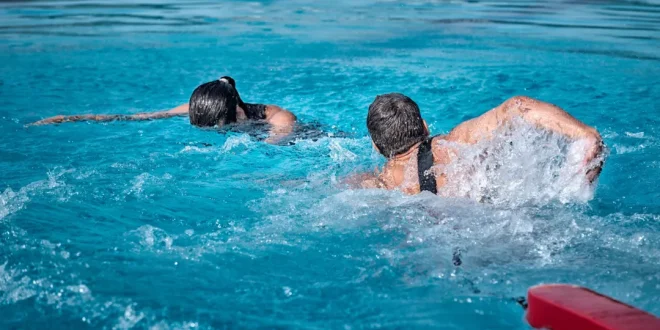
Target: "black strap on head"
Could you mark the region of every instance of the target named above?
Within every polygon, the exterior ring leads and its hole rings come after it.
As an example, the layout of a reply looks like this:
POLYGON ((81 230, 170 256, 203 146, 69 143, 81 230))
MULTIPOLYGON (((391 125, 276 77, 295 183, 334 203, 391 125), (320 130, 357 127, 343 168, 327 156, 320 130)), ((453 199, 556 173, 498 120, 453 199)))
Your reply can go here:
POLYGON ((420 191, 428 191, 437 194, 437 187, 436 183, 435 174, 430 170, 434 163, 433 155, 432 150, 432 138, 428 138, 423 142, 419 146, 417 158, 418 162, 418 175, 420 187, 420 191))

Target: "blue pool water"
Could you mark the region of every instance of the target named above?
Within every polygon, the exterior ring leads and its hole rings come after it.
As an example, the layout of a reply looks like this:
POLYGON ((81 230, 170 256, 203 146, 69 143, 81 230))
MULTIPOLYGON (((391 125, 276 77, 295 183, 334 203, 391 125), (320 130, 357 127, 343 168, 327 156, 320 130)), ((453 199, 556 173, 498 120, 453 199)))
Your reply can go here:
POLYGON ((510 298, 524 295, 529 286, 546 282, 566 282, 584 285, 660 315, 660 3, 648 1, 503 1, 386 1, 364 0, 307 1, 93 1, 0 2, 0 287, 0 328, 111 328, 115 329, 272 328, 348 328, 527 329, 521 308, 510 298), (396 192, 345 189, 339 182, 346 176, 384 163, 371 148, 365 125, 367 107, 377 94, 400 91, 417 101, 432 131, 440 134, 515 95, 527 95, 558 104, 601 132, 610 152, 596 191, 589 191, 565 173, 571 162, 553 163, 555 155, 570 153, 570 142, 527 128, 498 138, 522 141, 492 160, 502 166, 495 174, 480 164, 471 169, 481 179, 464 181, 458 199, 423 195, 409 197, 396 192), (271 146, 243 133, 221 133, 191 127, 184 118, 147 122, 81 123, 25 128, 25 124, 51 115, 87 113, 130 113, 165 109, 182 104, 197 85, 227 74, 234 76, 245 101, 273 103, 292 110, 303 123, 318 123, 325 131, 344 135, 298 140, 294 146, 271 146), (462 249, 463 265, 452 264, 452 249, 462 249), (492 198, 488 203, 477 203, 486 189, 492 198))

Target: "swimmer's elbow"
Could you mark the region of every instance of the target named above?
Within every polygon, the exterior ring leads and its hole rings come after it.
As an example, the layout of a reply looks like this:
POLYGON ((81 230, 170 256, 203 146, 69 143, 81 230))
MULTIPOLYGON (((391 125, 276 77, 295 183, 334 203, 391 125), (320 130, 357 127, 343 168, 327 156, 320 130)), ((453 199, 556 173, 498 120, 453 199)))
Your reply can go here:
POLYGON ((521 95, 511 97, 508 101, 511 102, 521 104, 534 102, 536 100, 532 98, 527 96, 521 95))
POLYGON ((532 98, 527 96, 517 95, 519 96, 514 96, 505 101, 506 108, 511 109, 516 109, 521 107, 522 106, 530 104, 536 101, 532 98))
POLYGON ((510 118, 516 116, 523 116, 531 112, 535 111, 536 107, 533 105, 539 101, 527 96, 518 95, 510 98, 505 101, 500 108, 501 115, 510 118))

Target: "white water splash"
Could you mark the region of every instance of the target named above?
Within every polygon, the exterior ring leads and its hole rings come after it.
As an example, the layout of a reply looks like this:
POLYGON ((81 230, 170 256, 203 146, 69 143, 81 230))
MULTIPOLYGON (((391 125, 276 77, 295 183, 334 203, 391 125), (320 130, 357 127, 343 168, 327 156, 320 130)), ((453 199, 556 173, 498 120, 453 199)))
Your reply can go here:
POLYGON ((645 137, 645 133, 643 132, 634 132, 636 133, 629 132, 625 132, 626 136, 630 137, 635 138, 641 139, 645 137))
POLYGON ((514 208, 527 204, 542 205, 555 201, 563 203, 575 202, 583 203, 593 198, 593 186, 586 179, 586 171, 601 159, 596 159, 585 166, 582 163, 587 146, 584 140, 572 141, 553 133, 533 127, 519 121, 513 125, 496 133, 493 138, 473 145, 459 144, 441 141, 442 145, 457 150, 460 156, 447 166, 437 166, 436 170, 447 174, 448 182, 440 195, 465 197, 478 201, 514 208))
POLYGON ((255 142, 253 142, 249 135, 245 134, 240 134, 242 135, 234 136, 229 136, 222 147, 222 152, 227 152, 231 151, 237 147, 242 145, 246 147, 253 146, 255 142))
POLYGON ((118 320, 117 324, 112 329, 131 329, 137 325, 145 316, 145 314, 141 312, 136 312, 133 307, 134 306, 129 305, 125 309, 123 314, 118 320))
POLYGON ((161 229, 150 225, 144 225, 135 230, 128 233, 128 235, 135 236, 139 237, 139 242, 141 246, 149 249, 160 250, 172 250, 173 239, 168 233, 161 229))
POLYGON ((75 171, 73 170, 66 170, 56 172, 49 171, 47 174, 48 178, 43 180, 39 180, 31 183, 21 188, 17 192, 8 187, 0 196, 0 220, 1 220, 12 214, 24 208, 26 204, 30 201, 31 196, 58 188, 65 188, 63 191, 57 191, 58 196, 57 201, 66 201, 73 193, 66 189, 65 183, 59 180, 62 175, 75 171))
POLYGON ((22 273, 12 269, 7 269, 7 263, 0 266, 0 293, 2 293, 0 300, 0 304, 12 304, 22 300, 27 299, 37 294, 37 292, 29 286, 30 278, 26 276, 22 275, 22 273))
POLYGON ((357 155, 349 150, 343 147, 340 143, 338 139, 331 139, 329 146, 330 152, 330 156, 335 163, 343 163, 349 161, 353 161, 357 159, 357 155))
POLYGON ((189 145, 183 148, 179 153, 210 153, 215 151, 216 150, 210 147, 201 147, 189 145))
POLYGON ((647 147, 645 144, 641 144, 634 146, 627 146, 619 144, 614 144, 613 148, 617 155, 618 154, 623 154, 634 153, 641 150, 645 149, 647 147))
POLYGON ((164 185, 166 181, 170 180, 174 177, 170 174, 166 173, 161 176, 152 175, 152 174, 146 172, 138 175, 131 181, 131 186, 124 191, 124 195, 133 195, 137 197, 149 197, 144 195, 144 191, 146 187, 159 186, 164 185))

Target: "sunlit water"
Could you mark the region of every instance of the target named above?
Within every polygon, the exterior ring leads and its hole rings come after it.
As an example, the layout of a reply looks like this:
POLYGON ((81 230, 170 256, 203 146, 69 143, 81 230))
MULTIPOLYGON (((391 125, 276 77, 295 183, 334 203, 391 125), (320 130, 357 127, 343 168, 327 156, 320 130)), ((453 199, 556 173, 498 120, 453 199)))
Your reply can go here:
POLYGON ((645 1, 558 1, 546 4, 529 1, 337 1, 189 2, 0 2, 0 226, 0 327, 155 329, 225 328, 379 328, 526 329, 522 310, 511 298, 524 295, 529 286, 546 282, 566 282, 584 285, 660 315, 660 106, 660 5, 645 1), (558 104, 601 132, 608 147, 608 159, 595 192, 581 182, 573 142, 524 126, 498 134, 492 144, 466 149, 467 161, 446 169, 463 178, 452 199, 425 194, 409 197, 396 192, 347 189, 341 179, 354 172, 371 170, 384 161, 371 148, 365 125, 367 107, 377 94, 400 91, 416 99, 432 131, 440 134, 515 95, 527 95, 558 104), (79 123, 25 129, 25 123, 58 114, 93 113, 129 113, 165 109, 182 104, 198 84, 230 73, 246 101, 274 103, 294 111, 302 122, 321 125, 330 137, 298 139, 293 146, 273 146, 245 133, 220 133, 191 127, 185 118, 148 122, 79 123), (452 257, 459 250, 463 263, 458 267, 452 257), (478 160, 485 147, 493 158, 478 160))

